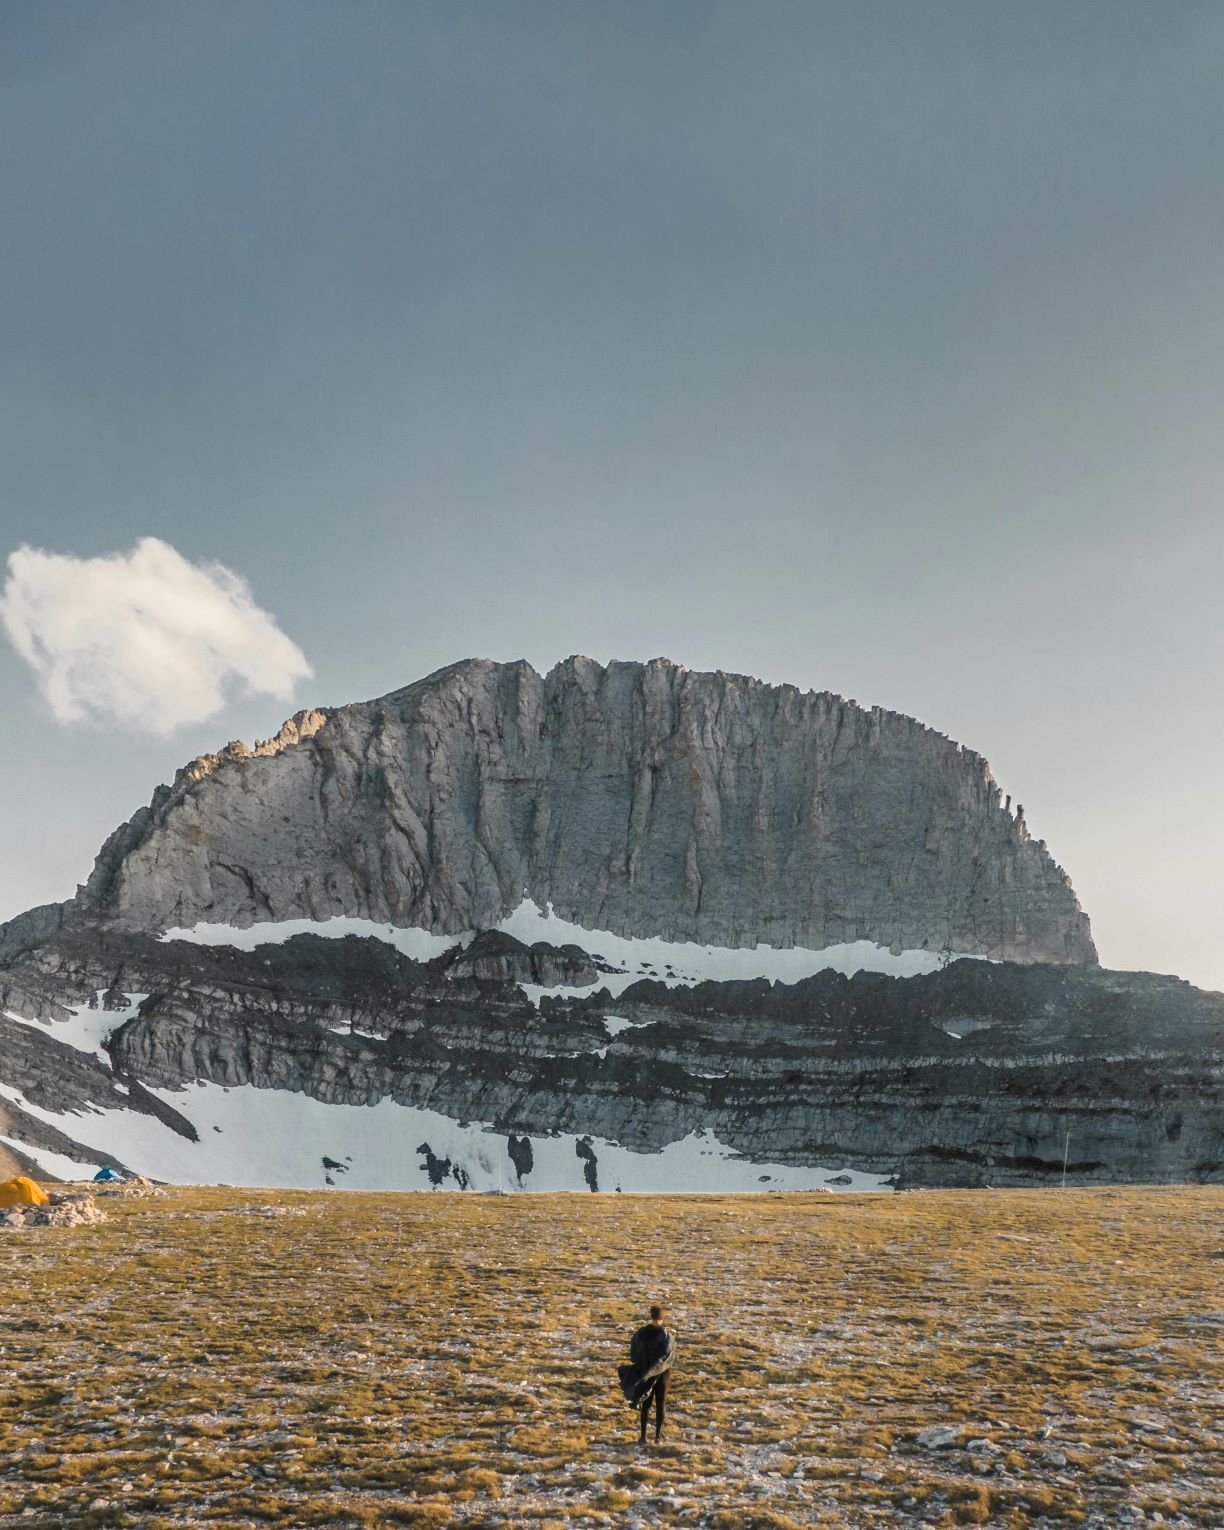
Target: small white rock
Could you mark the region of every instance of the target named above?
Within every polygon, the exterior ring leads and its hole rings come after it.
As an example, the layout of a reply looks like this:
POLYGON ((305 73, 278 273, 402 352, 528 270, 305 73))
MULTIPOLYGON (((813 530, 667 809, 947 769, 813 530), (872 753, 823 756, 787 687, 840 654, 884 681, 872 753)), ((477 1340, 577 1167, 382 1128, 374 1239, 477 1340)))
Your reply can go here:
POLYGON ((959 1426, 940 1425, 931 1427, 920 1432, 915 1438, 918 1446, 931 1451, 959 1447, 963 1437, 963 1429, 959 1426))

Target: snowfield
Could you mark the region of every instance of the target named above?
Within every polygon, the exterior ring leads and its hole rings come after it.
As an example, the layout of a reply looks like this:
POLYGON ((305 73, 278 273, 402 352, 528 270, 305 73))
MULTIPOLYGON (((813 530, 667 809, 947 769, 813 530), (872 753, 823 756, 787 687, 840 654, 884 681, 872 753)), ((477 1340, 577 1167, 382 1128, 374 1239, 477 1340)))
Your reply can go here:
MULTIPOLYGON (((566 1134, 530 1137, 532 1168, 520 1177, 506 1136, 477 1123, 458 1123, 441 1114, 384 1099, 371 1106, 327 1104, 300 1093, 199 1082, 182 1091, 151 1090, 193 1124, 200 1140, 192 1143, 152 1116, 129 1110, 95 1109, 87 1113, 55 1113, 32 1104, 11 1086, 0 1085, 0 1096, 96 1152, 108 1153, 135 1171, 168 1183, 300 1188, 333 1186, 363 1190, 441 1189, 484 1191, 521 1191, 729 1192, 768 1189, 823 1189, 833 1177, 850 1176, 838 1189, 876 1190, 887 1187, 883 1177, 828 1167, 797 1167, 746 1161, 702 1131, 672 1143, 658 1153, 638 1153, 594 1137, 566 1134)), ((18 1149, 60 1177, 82 1177, 86 1165, 65 1176, 61 1156, 19 1143, 18 1149)))

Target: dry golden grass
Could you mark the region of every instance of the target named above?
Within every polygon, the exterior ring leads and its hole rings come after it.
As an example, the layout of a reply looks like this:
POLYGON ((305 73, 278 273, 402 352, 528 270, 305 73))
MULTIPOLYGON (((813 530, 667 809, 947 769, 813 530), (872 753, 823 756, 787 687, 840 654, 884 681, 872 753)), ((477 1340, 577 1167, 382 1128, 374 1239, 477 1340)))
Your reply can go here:
POLYGON ((1132 1512, 1202 1527, 1224 1527, 1224 1301, 1224 1192, 1208 1189, 730 1197, 499 1197, 243 1192, 198 1188, 151 1200, 111 1201, 105 1225, 0 1235, 0 1527, 290 1527, 694 1525, 781 1530, 800 1525, 1119 1525, 1132 1512), (628 1333, 657 1292, 670 1303, 681 1348, 667 1441, 643 1454, 613 1374, 628 1333), (926 1451, 914 1435, 933 1424, 963 1425, 972 1450, 926 1451), (272 1204, 298 1214, 252 1214, 272 1204))

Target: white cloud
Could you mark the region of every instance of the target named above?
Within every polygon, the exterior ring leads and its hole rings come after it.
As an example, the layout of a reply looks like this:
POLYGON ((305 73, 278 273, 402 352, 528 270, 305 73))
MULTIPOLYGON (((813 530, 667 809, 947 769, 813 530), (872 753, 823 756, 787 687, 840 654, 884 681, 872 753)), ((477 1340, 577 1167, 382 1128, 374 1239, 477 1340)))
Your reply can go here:
POLYGON ((226 682, 236 682, 250 691, 290 699, 295 682, 313 673, 301 650, 281 631, 273 617, 257 605, 245 580, 220 564, 192 564, 164 541, 146 536, 129 553, 82 559, 23 546, 9 557, 9 575, 0 599, 0 619, 18 652, 31 665, 55 717, 65 723, 93 716, 166 734, 179 726, 204 719, 221 710, 226 682))

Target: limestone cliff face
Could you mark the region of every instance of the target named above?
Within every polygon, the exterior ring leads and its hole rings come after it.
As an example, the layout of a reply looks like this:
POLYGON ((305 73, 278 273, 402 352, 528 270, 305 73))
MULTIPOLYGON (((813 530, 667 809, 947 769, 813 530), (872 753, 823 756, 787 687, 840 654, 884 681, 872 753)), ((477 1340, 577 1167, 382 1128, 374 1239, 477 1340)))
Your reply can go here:
POLYGON ((574 657, 542 676, 525 663, 463 662, 376 701, 299 715, 275 739, 253 751, 234 745, 187 768, 105 846, 77 907, 124 926, 146 928, 346 915, 449 933, 490 927, 527 897, 577 923, 622 934, 724 945, 827 945, 856 940, 1033 962, 1095 962, 1089 924, 1064 873, 1006 806, 983 758, 904 715, 734 675, 691 673, 669 662, 600 664, 574 657))

